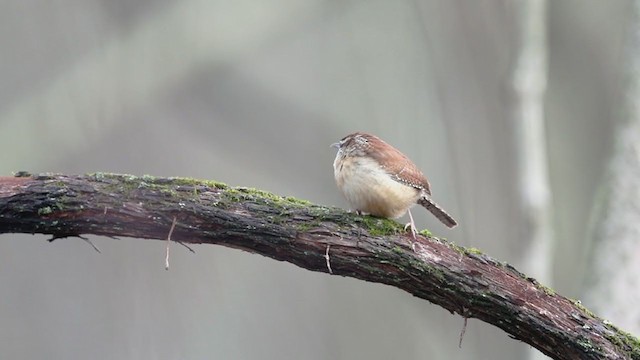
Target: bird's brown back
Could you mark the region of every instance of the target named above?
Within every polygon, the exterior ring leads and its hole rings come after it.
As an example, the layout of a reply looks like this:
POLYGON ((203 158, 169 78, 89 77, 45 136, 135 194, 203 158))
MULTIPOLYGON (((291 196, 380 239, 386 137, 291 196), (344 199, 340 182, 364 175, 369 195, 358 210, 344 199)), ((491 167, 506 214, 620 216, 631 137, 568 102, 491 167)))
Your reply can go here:
POLYGON ((376 160, 387 173, 395 180, 399 182, 416 188, 424 191, 427 195, 431 195, 430 189, 430 185, 426 177, 409 158, 397 149, 376 136, 368 133, 357 133, 350 135, 352 138, 346 141, 359 141, 364 153, 376 160), (366 142, 362 141, 364 138, 366 142))

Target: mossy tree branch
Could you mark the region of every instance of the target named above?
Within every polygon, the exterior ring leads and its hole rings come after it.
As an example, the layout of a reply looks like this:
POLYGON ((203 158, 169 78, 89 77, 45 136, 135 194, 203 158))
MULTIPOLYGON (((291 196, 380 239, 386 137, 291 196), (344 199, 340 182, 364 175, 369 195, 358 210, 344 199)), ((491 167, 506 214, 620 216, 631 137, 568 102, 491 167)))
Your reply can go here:
POLYGON ((220 183, 179 178, 158 178, 96 173, 78 176, 44 174, 32 176, 21 172, 14 177, 0 177, 0 233, 48 233, 54 238, 87 234, 166 240, 175 217, 176 222, 170 239, 180 242, 218 244, 292 263, 302 268, 391 285, 468 318, 476 318, 501 328, 514 338, 525 342, 556 359, 640 359, 640 343, 637 339, 592 314, 578 303, 557 294, 511 267, 475 250, 463 248, 424 233, 416 240, 412 249, 410 236, 394 221, 352 214, 340 209, 321 206, 256 190, 229 187, 220 183))

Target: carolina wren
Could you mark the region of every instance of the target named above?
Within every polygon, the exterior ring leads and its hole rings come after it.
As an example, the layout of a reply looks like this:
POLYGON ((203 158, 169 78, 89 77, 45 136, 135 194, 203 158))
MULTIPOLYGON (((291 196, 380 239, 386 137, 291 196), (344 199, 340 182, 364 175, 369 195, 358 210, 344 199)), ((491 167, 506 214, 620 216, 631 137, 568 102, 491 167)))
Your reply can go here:
POLYGON ((416 228, 409 208, 418 203, 429 211, 448 228, 454 228, 458 224, 453 218, 431 199, 430 185, 427 179, 414 163, 398 150, 372 134, 357 132, 345 137, 337 143, 331 145, 338 149, 334 164, 334 175, 338 187, 351 206, 359 213, 367 213, 375 216, 389 218, 398 218, 408 212, 412 234, 415 238, 416 228))

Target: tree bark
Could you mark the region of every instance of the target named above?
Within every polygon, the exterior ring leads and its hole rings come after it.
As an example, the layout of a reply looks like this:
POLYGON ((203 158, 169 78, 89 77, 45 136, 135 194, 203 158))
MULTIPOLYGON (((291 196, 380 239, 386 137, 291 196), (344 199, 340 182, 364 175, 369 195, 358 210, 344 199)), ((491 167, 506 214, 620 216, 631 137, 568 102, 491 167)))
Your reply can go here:
POLYGON ((575 301, 554 293, 509 265, 498 261, 474 249, 465 249, 424 232, 414 241, 401 225, 390 220, 356 215, 337 208, 325 207, 252 189, 230 187, 221 183, 180 178, 139 177, 99 173, 80 176, 18 173, 15 177, 0 177, 0 233, 39 233, 52 235, 51 240, 86 234, 166 240, 171 230, 171 239, 180 242, 218 244, 292 263, 302 268, 391 285, 467 318, 476 318, 501 328, 514 338, 525 342, 556 359, 640 359, 640 343, 638 339, 595 316, 575 301))

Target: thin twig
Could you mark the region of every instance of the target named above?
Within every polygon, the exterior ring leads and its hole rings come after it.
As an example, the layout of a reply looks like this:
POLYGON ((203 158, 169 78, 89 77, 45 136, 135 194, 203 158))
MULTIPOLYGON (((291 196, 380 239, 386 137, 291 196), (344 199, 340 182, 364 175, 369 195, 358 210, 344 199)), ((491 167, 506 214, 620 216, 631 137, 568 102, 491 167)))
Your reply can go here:
POLYGON ((463 347, 462 346, 462 342, 466 331, 468 319, 466 312, 466 309, 463 308, 463 318, 464 320, 459 339, 459 348, 463 347))
POLYGON ((93 244, 91 240, 87 238, 82 236, 77 236, 82 239, 86 242, 91 246, 92 246, 95 251, 99 253, 101 253, 100 249, 95 245, 93 244))
POLYGON ((100 249, 95 245, 91 242, 91 240, 83 236, 75 234, 71 235, 63 234, 65 235, 54 235, 49 239, 48 240, 49 242, 53 242, 54 240, 63 238, 72 237, 77 237, 83 240, 89 244, 96 252, 101 253, 100 249))
POLYGON ((172 224, 169 232, 167 238, 166 248, 165 267, 166 270, 169 270, 169 247, 171 239, 171 236, 174 230, 176 223, 176 217, 174 216, 172 224))
POLYGON ((174 241, 188 249, 190 252, 195 254, 195 250, 184 243, 179 241, 174 241))
POLYGON ((329 254, 330 246, 332 245, 328 244, 326 248, 325 256, 326 262, 327 267, 330 274, 333 274, 330 263, 330 259, 329 254))

